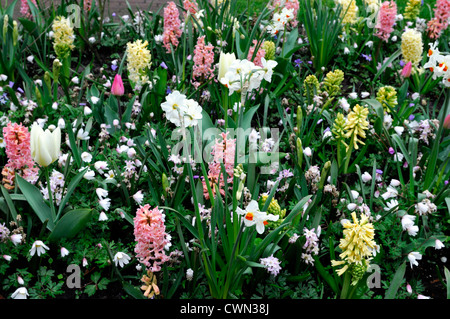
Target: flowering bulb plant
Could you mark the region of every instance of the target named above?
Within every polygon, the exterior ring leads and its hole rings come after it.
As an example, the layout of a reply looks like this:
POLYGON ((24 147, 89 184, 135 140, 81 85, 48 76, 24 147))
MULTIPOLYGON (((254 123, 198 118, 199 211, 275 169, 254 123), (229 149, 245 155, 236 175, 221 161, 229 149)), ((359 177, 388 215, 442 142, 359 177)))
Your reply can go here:
MULTIPOLYGON (((0 234, 2 297, 14 299, 60 298, 183 299, 284 299, 288 298, 377 299, 447 298, 449 225, 447 221, 449 207, 450 62, 448 48, 448 0, 399 1, 351 0, 334 1, 284 0, 246 2, 242 0, 186 0, 137 9, 131 1, 125 9, 105 0, 76 2, 71 0, 55 4, 55 11, 46 10, 42 2, 31 0, 4 5, 0 10, 0 234), (20 19, 15 20, 14 5, 21 7, 20 19), (74 275, 63 276, 72 268, 74 275)), ((168 316, 177 306, 164 309, 168 316)))

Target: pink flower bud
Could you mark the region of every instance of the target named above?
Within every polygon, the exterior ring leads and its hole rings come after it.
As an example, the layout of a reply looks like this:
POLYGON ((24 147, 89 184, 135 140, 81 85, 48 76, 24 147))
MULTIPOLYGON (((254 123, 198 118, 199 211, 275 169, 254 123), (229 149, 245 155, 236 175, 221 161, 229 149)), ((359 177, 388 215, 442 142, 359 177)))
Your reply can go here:
POLYGON ((411 75, 412 69, 412 63, 409 61, 403 68, 401 74, 401 76, 407 78, 411 75))
POLYGON ((412 292, 412 288, 409 283, 408 283, 406 287, 408 293, 411 294, 412 292))
POLYGON ((124 93, 124 88, 122 79, 120 75, 118 74, 116 74, 111 89, 111 93, 116 96, 122 96, 124 93))
POLYGON ((445 117, 444 121, 444 125, 443 123, 444 128, 449 129, 450 129, 450 114, 449 114, 445 117))

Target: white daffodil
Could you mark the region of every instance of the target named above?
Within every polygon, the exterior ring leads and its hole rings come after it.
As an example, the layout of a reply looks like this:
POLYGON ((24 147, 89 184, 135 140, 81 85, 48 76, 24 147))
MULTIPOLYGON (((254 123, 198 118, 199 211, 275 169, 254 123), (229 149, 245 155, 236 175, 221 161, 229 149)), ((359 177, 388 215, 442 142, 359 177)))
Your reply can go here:
POLYGON ((39 256, 46 253, 46 250, 49 250, 49 247, 45 245, 42 241, 38 240, 33 243, 32 247, 29 252, 32 257, 36 252, 38 256, 39 256))
POLYGON ((264 231, 268 221, 277 221, 280 217, 272 214, 268 214, 259 210, 259 206, 257 200, 252 200, 247 206, 245 211, 238 207, 237 212, 238 215, 244 215, 244 223, 246 227, 251 227, 256 224, 256 229, 259 234, 262 234, 264 231))
POLYGON ((92 160, 92 156, 91 154, 87 152, 83 152, 81 155, 81 158, 83 162, 85 162, 90 163, 92 160))
POLYGON ((115 263, 116 267, 119 264, 123 269, 124 265, 128 264, 131 258, 131 257, 126 254, 122 252, 117 252, 119 253, 116 253, 113 259, 115 263))

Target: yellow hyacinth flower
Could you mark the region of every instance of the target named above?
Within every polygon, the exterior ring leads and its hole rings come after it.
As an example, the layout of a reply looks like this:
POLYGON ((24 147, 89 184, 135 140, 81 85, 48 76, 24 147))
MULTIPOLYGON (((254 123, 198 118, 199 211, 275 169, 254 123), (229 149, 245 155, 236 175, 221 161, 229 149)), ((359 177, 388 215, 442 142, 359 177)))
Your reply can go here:
POLYGON ((53 22, 52 27, 54 41, 53 42, 54 49, 57 56, 64 59, 75 46, 73 45, 75 36, 74 37, 74 32, 69 20, 65 17, 57 16, 53 22))
POLYGON ((390 109, 394 109, 397 104, 398 104, 397 97, 397 93, 394 87, 390 86, 384 86, 379 89, 377 93, 376 100, 382 105, 385 112, 390 113, 390 109))
POLYGON ((343 233, 344 237, 340 241, 339 247, 343 252, 339 255, 341 259, 340 261, 332 260, 331 262, 333 267, 344 265, 344 266, 336 271, 339 276, 345 273, 349 268, 353 269, 357 265, 368 266, 370 260, 372 256, 372 251, 376 248, 376 244, 374 240, 375 231, 372 223, 370 223, 367 216, 363 213, 361 213, 359 221, 356 215, 356 211, 351 214, 353 222, 349 221, 343 224, 344 229, 343 233))
POLYGON ((347 122, 344 128, 346 132, 345 137, 348 138, 352 138, 354 148, 358 150, 358 142, 364 145, 365 143, 358 138, 358 136, 364 139, 366 136, 365 132, 368 128, 369 122, 367 121, 367 117, 369 113, 369 109, 362 107, 358 104, 356 104, 353 109, 349 114, 347 118, 347 122))
POLYGON ((419 63, 420 63, 422 59, 423 49, 422 34, 418 31, 414 29, 408 29, 402 34, 401 41, 401 49, 404 63, 411 62, 413 66, 417 67, 419 63))
POLYGON ((134 42, 127 43, 127 67, 129 74, 129 78, 138 88, 143 86, 149 80, 147 72, 151 65, 151 56, 150 52, 147 48, 148 44, 147 40, 143 42, 139 39, 134 42))
POLYGON ((343 18, 342 23, 345 24, 352 24, 356 23, 357 19, 358 8, 355 0, 338 0, 338 3, 342 6, 341 17, 343 18))
POLYGON ((421 0, 409 0, 405 9, 404 18, 408 20, 415 20, 418 15, 419 15, 421 7, 421 0))

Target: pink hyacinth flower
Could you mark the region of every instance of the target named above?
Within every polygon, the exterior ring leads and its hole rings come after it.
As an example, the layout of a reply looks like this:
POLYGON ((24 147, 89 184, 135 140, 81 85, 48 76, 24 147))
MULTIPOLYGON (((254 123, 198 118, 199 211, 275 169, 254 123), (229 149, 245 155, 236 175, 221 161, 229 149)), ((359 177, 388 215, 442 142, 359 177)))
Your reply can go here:
POLYGON ((444 122, 443 127, 446 129, 450 129, 450 114, 448 114, 445 119, 444 122))
POLYGON ((397 14, 397 4, 393 1, 384 1, 380 7, 378 21, 376 25, 376 29, 377 31, 375 35, 382 40, 387 42, 390 36, 393 31, 393 27, 395 23, 395 18, 397 14))

